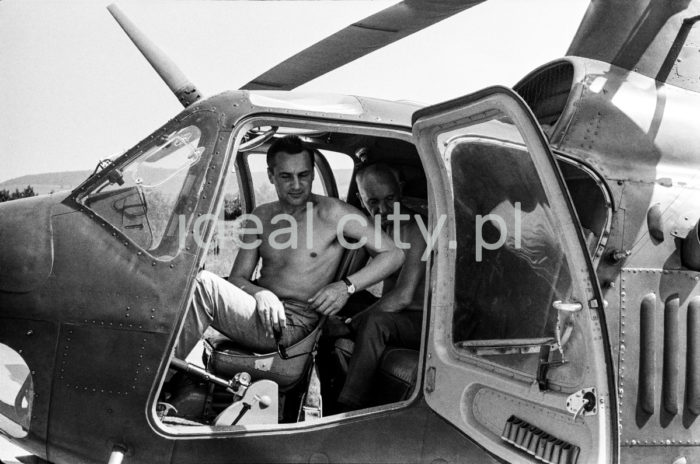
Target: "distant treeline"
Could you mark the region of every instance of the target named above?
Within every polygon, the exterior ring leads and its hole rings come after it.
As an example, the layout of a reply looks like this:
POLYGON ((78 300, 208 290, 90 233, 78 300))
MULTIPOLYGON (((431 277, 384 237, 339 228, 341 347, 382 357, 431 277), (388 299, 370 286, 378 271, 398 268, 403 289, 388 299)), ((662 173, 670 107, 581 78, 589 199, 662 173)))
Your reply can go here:
POLYGON ((31 197, 37 195, 32 186, 28 186, 22 190, 17 189, 13 192, 8 191, 10 190, 4 189, 0 190, 0 202, 3 202, 21 198, 31 197))

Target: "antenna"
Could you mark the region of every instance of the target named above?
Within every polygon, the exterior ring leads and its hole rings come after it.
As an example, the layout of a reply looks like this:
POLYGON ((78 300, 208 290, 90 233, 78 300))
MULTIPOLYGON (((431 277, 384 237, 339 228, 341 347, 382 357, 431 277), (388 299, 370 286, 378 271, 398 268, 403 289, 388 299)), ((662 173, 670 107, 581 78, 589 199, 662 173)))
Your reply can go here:
POLYGON ((158 47, 139 30, 136 26, 121 10, 116 4, 110 4, 107 9, 127 35, 183 105, 186 108, 201 98, 201 94, 197 89, 171 59, 158 47))

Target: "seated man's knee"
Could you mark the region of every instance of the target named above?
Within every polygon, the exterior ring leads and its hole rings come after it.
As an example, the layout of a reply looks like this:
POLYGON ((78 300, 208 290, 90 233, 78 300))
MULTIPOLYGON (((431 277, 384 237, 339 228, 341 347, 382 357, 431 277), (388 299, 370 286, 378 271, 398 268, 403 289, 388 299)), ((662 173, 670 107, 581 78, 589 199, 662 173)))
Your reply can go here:
POLYGON ((202 270, 197 273, 196 279, 196 284, 206 286, 211 286, 214 281, 220 277, 213 273, 206 270, 202 270))
POLYGON ((361 334, 381 334, 387 332, 392 319, 392 315, 393 314, 381 311, 373 311, 362 318, 357 331, 361 334))

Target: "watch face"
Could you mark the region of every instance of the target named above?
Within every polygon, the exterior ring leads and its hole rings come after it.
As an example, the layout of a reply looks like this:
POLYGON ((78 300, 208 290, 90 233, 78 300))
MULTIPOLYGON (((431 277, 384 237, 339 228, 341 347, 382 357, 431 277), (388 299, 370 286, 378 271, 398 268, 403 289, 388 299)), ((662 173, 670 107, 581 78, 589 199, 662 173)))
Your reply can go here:
POLYGON ((349 279, 345 278, 343 280, 347 287, 347 292, 350 294, 352 294, 356 291, 356 287, 355 286, 349 279))

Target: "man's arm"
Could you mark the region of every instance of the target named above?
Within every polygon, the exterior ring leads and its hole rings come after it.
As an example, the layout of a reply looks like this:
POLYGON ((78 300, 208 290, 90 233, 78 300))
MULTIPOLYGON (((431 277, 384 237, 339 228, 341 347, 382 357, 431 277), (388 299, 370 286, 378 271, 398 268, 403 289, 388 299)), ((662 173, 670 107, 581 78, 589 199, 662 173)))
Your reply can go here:
MULTIPOLYGON (((384 279, 400 268, 404 261, 404 254, 383 231, 375 229, 371 221, 357 209, 343 202, 337 202, 329 217, 333 224, 338 224, 338 235, 361 242, 373 258, 366 266, 347 277, 358 290, 362 290, 384 279)), ((337 313, 344 306, 348 299, 347 286, 342 282, 334 282, 327 285, 316 293, 309 301, 311 308, 325 315, 331 315, 337 313)))
POLYGON ((366 311, 376 311, 395 312, 403 309, 410 305, 416 290, 424 281, 426 265, 422 258, 426 245, 425 240, 421 232, 415 222, 411 222, 405 229, 405 233, 401 240, 408 244, 410 248, 404 250, 406 258, 395 285, 383 293, 380 299, 369 307, 366 311))
MULTIPOLYGON (((262 228, 253 220, 246 220, 242 226, 241 237, 242 245, 238 252, 228 279, 233 284, 256 299, 256 310, 266 330, 268 337, 274 337, 274 330, 281 331, 286 325, 286 316, 283 305, 274 293, 262 287, 256 285, 250 280, 259 260, 259 243, 262 233, 262 228)), ((250 215, 259 218, 261 213, 260 209, 256 208, 250 215)))
POLYGON ((262 226, 260 220, 260 209, 256 208, 250 215, 250 219, 244 219, 236 232, 239 236, 241 244, 233 264, 228 280, 241 289, 252 295, 264 289, 255 285, 251 282, 251 278, 259 260, 259 246, 262 233, 262 226))

